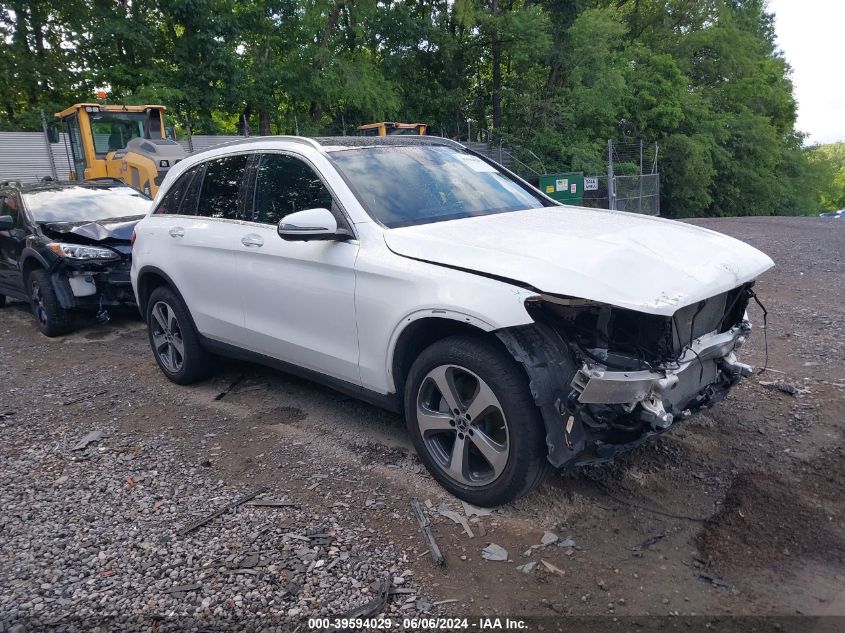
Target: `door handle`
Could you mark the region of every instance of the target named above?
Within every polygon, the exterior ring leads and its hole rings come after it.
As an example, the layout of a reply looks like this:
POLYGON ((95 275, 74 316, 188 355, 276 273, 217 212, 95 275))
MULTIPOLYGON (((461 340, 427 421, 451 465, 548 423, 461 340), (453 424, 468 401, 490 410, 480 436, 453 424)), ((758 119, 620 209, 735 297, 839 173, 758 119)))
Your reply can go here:
POLYGON ((264 243, 262 238, 255 234, 247 234, 241 238, 241 242, 244 246, 249 247, 262 247, 264 243))
POLYGON ((174 238, 179 238, 184 237, 185 233, 184 228, 180 227, 174 227, 169 230, 169 235, 174 238))

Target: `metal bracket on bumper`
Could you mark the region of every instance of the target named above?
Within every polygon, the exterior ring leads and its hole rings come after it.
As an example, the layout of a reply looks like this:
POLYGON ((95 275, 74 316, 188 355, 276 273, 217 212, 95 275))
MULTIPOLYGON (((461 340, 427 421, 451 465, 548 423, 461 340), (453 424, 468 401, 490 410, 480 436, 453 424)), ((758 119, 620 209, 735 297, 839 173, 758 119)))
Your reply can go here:
POLYGON ((676 366, 640 371, 609 371, 599 364, 584 364, 570 383, 578 394, 577 402, 581 404, 623 405, 631 411, 639 404, 642 409, 642 417, 656 430, 662 430, 671 425, 674 416, 666 408, 677 411, 686 407, 687 401, 707 386, 694 377, 694 372, 704 373, 705 363, 709 363, 715 371, 721 370, 730 377, 730 384, 737 382, 740 378, 751 375, 753 368, 737 361, 734 351, 743 345, 751 328, 750 323, 746 321, 725 332, 707 334, 695 340, 678 360, 676 366), (688 393, 691 387, 694 393, 688 393))
POLYGON ((545 426, 549 462, 556 467, 603 461, 643 443, 648 437, 666 430, 678 417, 687 417, 692 409, 708 406, 725 395, 730 385, 752 372, 751 367, 738 362, 733 352, 745 343, 751 324, 744 322, 726 332, 706 335, 696 340, 673 367, 641 371, 610 371, 599 364, 585 364, 579 369, 569 346, 552 328, 539 323, 500 330, 496 334, 512 355, 526 370, 532 395, 541 413, 545 426), (621 443, 608 443, 590 425, 590 405, 614 406, 626 414, 638 415, 646 424, 640 436, 621 443))

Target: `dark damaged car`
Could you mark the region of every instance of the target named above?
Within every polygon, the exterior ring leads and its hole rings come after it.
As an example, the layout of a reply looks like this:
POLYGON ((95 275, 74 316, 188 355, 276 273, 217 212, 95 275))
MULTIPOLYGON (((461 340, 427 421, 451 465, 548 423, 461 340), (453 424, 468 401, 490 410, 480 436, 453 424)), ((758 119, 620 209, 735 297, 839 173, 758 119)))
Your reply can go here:
POLYGON ((40 332, 48 336, 62 335, 72 329, 77 317, 93 317, 106 321, 109 307, 135 303, 129 277, 131 261, 131 239, 135 225, 148 209, 151 198, 123 184, 49 182, 35 185, 5 184, 0 187, 0 307, 4 306, 7 297, 30 301, 40 332))

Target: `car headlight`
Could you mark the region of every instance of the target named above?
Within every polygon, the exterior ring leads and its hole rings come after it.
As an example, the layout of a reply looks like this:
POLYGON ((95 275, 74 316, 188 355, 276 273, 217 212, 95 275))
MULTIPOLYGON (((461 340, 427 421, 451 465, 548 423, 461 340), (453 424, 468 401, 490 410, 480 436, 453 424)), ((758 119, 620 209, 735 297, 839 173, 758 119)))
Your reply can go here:
POLYGON ((105 260, 118 259, 119 255, 115 252, 106 248, 65 243, 53 242, 46 245, 50 250, 58 256, 76 260, 105 260))

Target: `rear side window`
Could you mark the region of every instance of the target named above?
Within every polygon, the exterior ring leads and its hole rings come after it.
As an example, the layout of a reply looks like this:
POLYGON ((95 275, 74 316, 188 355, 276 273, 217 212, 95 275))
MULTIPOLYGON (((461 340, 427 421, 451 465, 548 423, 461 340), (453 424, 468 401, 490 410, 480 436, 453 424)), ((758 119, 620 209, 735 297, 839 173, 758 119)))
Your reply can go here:
POLYGON ((302 160, 283 154, 263 154, 257 168, 255 195, 252 221, 265 224, 276 224, 289 213, 315 208, 332 209, 332 195, 312 168, 302 160))
POLYGON ((193 215, 195 212, 196 202, 194 194, 193 208, 186 199, 186 192, 192 189, 196 189, 194 181, 199 180, 196 173, 201 172, 202 167, 198 166, 191 169, 184 173, 168 191, 154 212, 156 214, 174 214, 193 215))
POLYGON ((197 210, 197 214, 205 217, 229 219, 237 219, 239 215, 239 195, 249 159, 249 155, 234 155, 211 160, 205 163, 205 173, 202 184, 197 210))

